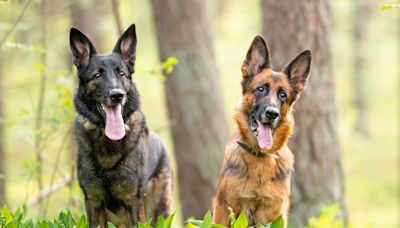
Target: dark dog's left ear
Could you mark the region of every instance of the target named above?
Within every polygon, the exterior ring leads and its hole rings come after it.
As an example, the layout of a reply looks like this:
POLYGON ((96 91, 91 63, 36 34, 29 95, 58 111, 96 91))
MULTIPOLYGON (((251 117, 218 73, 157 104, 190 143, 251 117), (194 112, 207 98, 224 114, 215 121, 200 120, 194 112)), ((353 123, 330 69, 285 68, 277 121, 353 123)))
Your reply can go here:
POLYGON ((135 59, 136 55, 136 47, 137 41, 136 37, 135 24, 132 24, 123 34, 119 39, 117 43, 114 48, 113 53, 117 53, 121 55, 124 60, 131 62, 135 59))
POLYGON ((306 86, 311 65, 311 55, 312 55, 310 50, 305 50, 300 54, 282 70, 287 76, 290 84, 296 94, 300 94, 303 91, 306 86))
POLYGON ((75 28, 71 28, 70 33, 70 46, 73 56, 73 62, 78 68, 79 69, 86 67, 88 64, 90 57, 96 54, 97 54, 97 52, 94 46, 88 38, 81 32, 77 29, 75 28))

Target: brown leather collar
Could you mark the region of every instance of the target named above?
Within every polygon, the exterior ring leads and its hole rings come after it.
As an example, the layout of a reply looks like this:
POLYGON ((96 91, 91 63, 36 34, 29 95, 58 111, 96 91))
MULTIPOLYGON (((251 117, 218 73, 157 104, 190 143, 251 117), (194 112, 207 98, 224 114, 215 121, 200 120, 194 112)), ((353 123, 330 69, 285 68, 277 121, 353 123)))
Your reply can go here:
POLYGON ((251 154, 258 157, 263 157, 267 155, 265 154, 260 152, 262 151, 258 150, 254 150, 249 146, 239 141, 237 141, 237 144, 246 151, 251 154))

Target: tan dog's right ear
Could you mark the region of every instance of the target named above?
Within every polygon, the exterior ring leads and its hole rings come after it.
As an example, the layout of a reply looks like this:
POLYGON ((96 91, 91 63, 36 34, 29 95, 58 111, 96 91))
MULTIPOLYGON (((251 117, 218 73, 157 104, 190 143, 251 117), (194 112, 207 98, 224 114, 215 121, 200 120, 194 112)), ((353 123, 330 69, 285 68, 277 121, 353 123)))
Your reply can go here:
POLYGON ((300 94, 304 89, 306 87, 310 71, 311 65, 312 54, 310 50, 306 50, 301 53, 288 64, 284 67, 282 71, 285 73, 293 90, 296 94, 300 94))
POLYGON ((253 76, 257 74, 264 68, 270 68, 272 67, 270 54, 269 51, 268 46, 262 36, 258 35, 253 39, 253 40, 251 45, 247 53, 246 58, 241 68, 242 69, 243 77, 253 76))

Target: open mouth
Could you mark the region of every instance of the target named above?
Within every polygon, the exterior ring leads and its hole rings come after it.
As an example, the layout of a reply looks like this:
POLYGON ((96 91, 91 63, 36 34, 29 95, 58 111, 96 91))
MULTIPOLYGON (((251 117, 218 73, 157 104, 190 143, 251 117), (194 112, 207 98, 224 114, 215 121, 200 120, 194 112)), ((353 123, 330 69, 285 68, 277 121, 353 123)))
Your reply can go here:
POLYGON ((120 104, 109 106, 102 104, 102 108, 104 111, 106 115, 105 134, 109 139, 115 141, 120 140, 126 135, 124 123, 122 115, 122 105, 120 104))
POLYGON ((273 130, 271 126, 270 125, 261 123, 259 120, 254 120, 252 123, 251 128, 253 132, 254 135, 256 136, 259 147, 263 150, 268 150, 272 149, 273 143, 273 135, 272 137, 273 130))

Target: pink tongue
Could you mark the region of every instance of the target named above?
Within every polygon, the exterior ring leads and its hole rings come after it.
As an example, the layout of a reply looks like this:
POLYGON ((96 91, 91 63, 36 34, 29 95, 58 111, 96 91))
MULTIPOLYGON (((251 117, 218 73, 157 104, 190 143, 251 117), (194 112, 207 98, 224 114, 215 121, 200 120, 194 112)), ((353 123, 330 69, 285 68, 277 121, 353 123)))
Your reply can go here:
POLYGON ((266 149, 269 150, 272 148, 273 142, 272 131, 270 127, 259 122, 258 123, 259 130, 257 139, 259 147, 262 149, 266 149))
POLYGON ((122 139, 125 135, 125 129, 121 111, 121 105, 119 104, 115 106, 103 106, 106 113, 106 120, 105 133, 108 138, 112 140, 118 140, 122 139))

